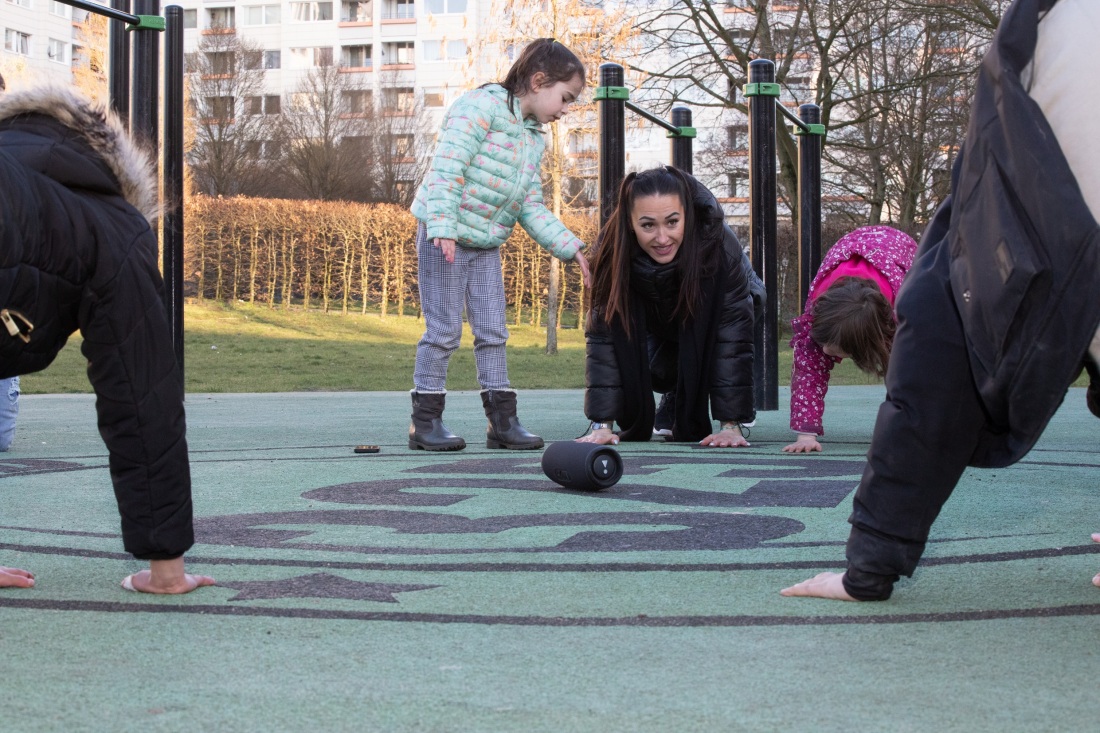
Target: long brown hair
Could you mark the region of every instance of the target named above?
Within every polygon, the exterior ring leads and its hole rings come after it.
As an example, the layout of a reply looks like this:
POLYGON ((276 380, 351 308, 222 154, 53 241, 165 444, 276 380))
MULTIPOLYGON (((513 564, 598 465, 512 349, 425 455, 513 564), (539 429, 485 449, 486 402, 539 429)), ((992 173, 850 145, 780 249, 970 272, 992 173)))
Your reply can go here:
POLYGON ((560 82, 567 82, 578 76, 584 84, 585 78, 585 69, 583 64, 572 51, 552 38, 539 38, 527 45, 510 68, 504 80, 499 84, 507 90, 509 109, 513 107, 515 98, 524 96, 533 91, 532 78, 539 73, 544 75, 544 85, 551 85, 560 82))
POLYGON ((615 321, 630 336, 631 262, 640 249, 631 221, 634 202, 639 198, 663 195, 677 195, 684 210, 683 239, 675 260, 680 274, 680 289, 675 314, 681 318, 692 318, 701 299, 701 280, 712 271, 713 257, 703 251, 703 241, 697 235, 701 222, 697 223, 691 194, 693 185, 684 172, 670 166, 628 174, 621 184, 615 207, 598 236, 598 245, 592 261, 592 286, 590 292, 590 308, 600 311, 605 322, 610 325, 615 321))
POLYGON ((812 340, 822 346, 831 345, 846 353, 862 371, 882 377, 887 370, 896 324, 890 303, 873 280, 857 277, 840 277, 814 301, 812 308, 813 324, 810 335, 812 340))

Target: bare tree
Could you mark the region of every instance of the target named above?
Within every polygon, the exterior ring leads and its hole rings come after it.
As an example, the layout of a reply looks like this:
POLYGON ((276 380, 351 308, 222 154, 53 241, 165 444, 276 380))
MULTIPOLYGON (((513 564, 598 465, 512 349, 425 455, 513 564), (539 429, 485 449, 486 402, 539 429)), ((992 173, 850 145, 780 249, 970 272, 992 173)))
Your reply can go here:
POLYGON ((424 104, 416 97, 414 88, 401 86, 396 77, 382 77, 382 98, 379 105, 374 109, 366 126, 373 144, 369 170, 369 193, 364 200, 382 203, 391 203, 406 207, 411 205, 417 185, 426 173, 431 160, 434 129, 424 113, 424 104))
POLYGON ((187 56, 188 96, 193 122, 193 142, 187 157, 196 189, 210 195, 253 195, 266 193, 270 164, 263 158, 272 154, 273 123, 281 105, 278 95, 264 95, 263 50, 253 42, 237 35, 233 29, 213 28, 211 33, 203 35, 196 50, 187 56))
POLYGON ((915 222, 926 221, 944 195, 955 152, 965 133, 973 76, 988 39, 976 28, 964 25, 958 16, 907 4, 882 3, 843 30, 840 38, 847 47, 856 49, 833 89, 837 101, 824 154, 833 174, 825 178, 832 213, 845 213, 853 223, 892 221, 907 229, 915 222))
MULTIPOLYGON (((751 59, 772 59, 785 103, 813 102, 819 105, 827 130, 826 211, 875 222, 885 217, 905 224, 926 217, 942 189, 955 145, 961 140, 972 74, 1008 0, 805 0, 777 3, 766 0, 676 0, 671 8, 656 5, 640 19, 650 55, 634 65, 649 74, 647 85, 667 106, 679 101, 720 110, 720 117, 728 126, 730 150, 745 147, 747 101, 739 97, 751 59)), ((797 147, 789 126, 777 126, 780 196, 790 205, 796 194, 797 147)), ((722 170, 721 140, 711 140, 709 162, 722 170)), ((737 161, 727 154, 724 169, 737 171, 737 161)))
POLYGON ((83 20, 77 21, 74 17, 74 25, 78 42, 73 45, 72 71, 74 85, 94 99, 104 99, 107 94, 107 75, 106 54, 108 42, 108 25, 107 18, 97 13, 87 12, 83 20))
POLYGON ((323 200, 357 198, 356 193, 365 185, 364 174, 370 163, 372 150, 369 144, 369 119, 357 105, 358 94, 368 92, 354 81, 358 75, 346 73, 338 66, 328 63, 310 69, 292 94, 281 118, 279 135, 286 174, 298 194, 307 198, 323 200))

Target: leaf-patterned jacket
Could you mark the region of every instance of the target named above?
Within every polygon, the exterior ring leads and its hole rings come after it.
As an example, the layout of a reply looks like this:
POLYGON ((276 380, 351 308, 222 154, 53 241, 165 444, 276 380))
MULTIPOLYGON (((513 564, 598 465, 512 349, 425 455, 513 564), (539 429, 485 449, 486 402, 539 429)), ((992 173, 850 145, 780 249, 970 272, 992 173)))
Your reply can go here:
POLYGON ((559 259, 570 260, 584 245, 543 203, 540 164, 545 145, 541 123, 521 119, 519 99, 509 110, 506 90, 496 83, 463 94, 449 109, 430 168, 419 188, 411 209, 413 215, 426 225, 428 239, 441 238, 454 239, 461 246, 485 249, 500 247, 518 222, 537 243, 559 259))

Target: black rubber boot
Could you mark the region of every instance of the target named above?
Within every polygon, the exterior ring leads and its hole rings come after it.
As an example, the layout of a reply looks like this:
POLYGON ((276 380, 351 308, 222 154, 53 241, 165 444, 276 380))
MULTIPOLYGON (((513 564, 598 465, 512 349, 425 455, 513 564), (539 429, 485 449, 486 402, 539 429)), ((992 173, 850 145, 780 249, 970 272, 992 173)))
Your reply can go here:
POLYGON ((412 392, 412 420, 409 430, 409 448, 414 450, 419 449, 430 451, 452 451, 465 449, 466 444, 463 438, 452 433, 442 422, 442 415, 445 405, 445 394, 412 392))
POLYGON ((482 401, 489 421, 486 433, 487 437, 486 446, 491 449, 529 450, 542 448, 545 444, 542 438, 526 430, 520 423, 517 417, 517 400, 515 391, 495 390, 486 390, 481 392, 482 401))

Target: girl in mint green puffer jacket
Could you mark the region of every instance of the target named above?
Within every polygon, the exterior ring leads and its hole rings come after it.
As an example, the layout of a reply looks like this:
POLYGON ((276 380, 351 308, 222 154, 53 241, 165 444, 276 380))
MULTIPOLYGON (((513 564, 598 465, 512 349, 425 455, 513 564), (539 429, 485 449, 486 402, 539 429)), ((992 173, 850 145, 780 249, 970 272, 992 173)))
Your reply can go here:
POLYGON ((474 351, 483 404, 488 419, 487 444, 488 448, 541 449, 544 440, 526 430, 516 418, 516 396, 507 377, 505 298, 499 248, 518 222, 539 245, 561 260, 576 260, 587 283, 589 266, 580 251, 583 245, 543 204, 540 169, 544 145, 542 125, 558 120, 585 88, 584 66, 570 50, 549 38, 534 41, 523 50, 503 82, 474 89, 456 100, 447 114, 432 165, 417 192, 411 211, 418 221, 417 242, 420 298, 427 329, 418 344, 412 395, 413 411, 409 435, 409 449, 461 450, 466 442, 442 424, 447 366, 460 341, 464 307, 474 336, 474 351))

